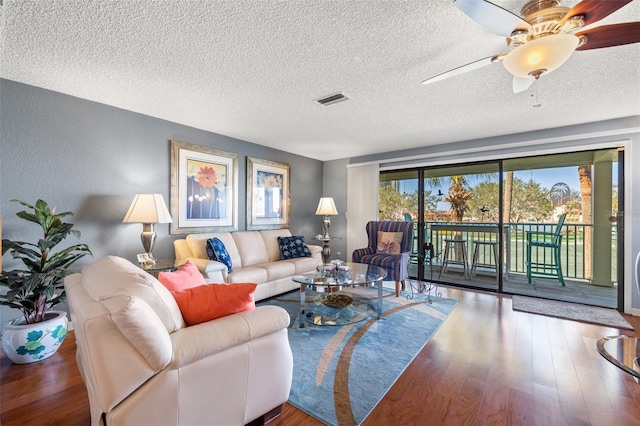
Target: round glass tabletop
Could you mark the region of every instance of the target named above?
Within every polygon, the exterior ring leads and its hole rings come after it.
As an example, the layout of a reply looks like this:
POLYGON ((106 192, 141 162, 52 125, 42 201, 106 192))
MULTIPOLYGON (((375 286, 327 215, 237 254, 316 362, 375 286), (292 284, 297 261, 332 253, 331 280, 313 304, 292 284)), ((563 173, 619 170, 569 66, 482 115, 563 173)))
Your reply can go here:
POLYGON ((292 280, 300 285, 300 319, 299 326, 303 329, 305 322, 317 325, 342 325, 357 321, 362 321, 374 313, 381 319, 382 311, 382 281, 388 273, 385 269, 376 266, 356 263, 344 263, 336 262, 331 264, 320 265, 315 272, 294 276, 292 280), (370 295, 359 294, 351 289, 352 287, 368 285, 378 283, 376 292, 370 295), (370 298, 377 293, 377 302, 370 298), (307 308, 307 299, 312 303, 307 308))
POLYGON ((620 336, 610 336, 600 338, 596 343, 596 348, 601 355, 610 362, 633 376, 637 382, 640 378, 640 340, 635 337, 622 335, 620 336))
POLYGON ((293 281, 300 284, 313 287, 356 286, 378 282, 387 275, 387 271, 383 268, 372 265, 361 264, 357 263, 335 263, 337 264, 320 265, 315 272, 298 275, 293 276, 293 281))

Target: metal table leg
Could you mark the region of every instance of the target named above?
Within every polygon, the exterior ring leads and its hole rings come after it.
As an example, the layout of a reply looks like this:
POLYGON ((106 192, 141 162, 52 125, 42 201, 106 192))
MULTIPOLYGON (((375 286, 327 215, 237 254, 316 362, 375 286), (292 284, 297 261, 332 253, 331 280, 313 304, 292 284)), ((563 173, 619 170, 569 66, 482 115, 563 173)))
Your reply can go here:
POLYGON ((383 290, 383 281, 382 279, 378 281, 378 302, 377 315, 378 319, 382 318, 382 310, 383 290))
POLYGON ((302 284, 300 286, 300 311, 299 328, 304 328, 305 326, 305 313, 306 305, 306 285, 302 284))
MULTIPOLYGON (((430 242, 426 249, 425 261, 428 261, 430 269, 430 281, 423 281, 415 280, 418 284, 414 286, 412 278, 408 278, 411 294, 406 296, 407 300, 412 300, 414 297, 414 289, 421 294, 427 293, 427 300, 429 304, 432 304, 431 292, 433 291, 435 297, 441 297, 442 295, 438 288, 438 283, 440 279, 440 275, 439 274, 438 281, 433 281, 433 265, 434 259, 440 259, 440 253, 435 253, 433 246, 430 242)), ((442 266, 440 269, 440 274, 442 273, 442 266)), ((416 257, 420 257, 419 253, 416 257)))

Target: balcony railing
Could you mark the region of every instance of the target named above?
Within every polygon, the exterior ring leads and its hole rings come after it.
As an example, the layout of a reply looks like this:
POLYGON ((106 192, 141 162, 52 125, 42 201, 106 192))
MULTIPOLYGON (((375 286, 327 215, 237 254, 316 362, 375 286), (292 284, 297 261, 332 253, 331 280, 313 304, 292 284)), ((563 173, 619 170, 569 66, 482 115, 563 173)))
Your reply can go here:
MULTIPOLYGON (((469 261, 474 248, 473 242, 478 240, 491 241, 498 241, 498 228, 496 223, 478 223, 426 222, 425 227, 425 240, 433 244, 435 253, 442 253, 444 249, 444 240, 448 238, 462 238, 466 240, 469 261), (448 224, 456 230, 446 230, 448 224)), ((562 228, 561 255, 562 271, 565 278, 580 280, 591 279, 586 276, 585 253, 586 248, 584 241, 586 229, 593 229, 591 224, 565 224, 562 228)), ((507 267, 505 273, 526 273, 526 233, 530 231, 553 233, 557 223, 510 223, 504 225, 503 233, 506 244, 504 252, 507 267)), ((552 252, 540 250, 532 254, 538 257, 539 262, 551 261, 552 252)), ((617 244, 615 231, 616 227, 612 225, 612 250, 615 250, 617 244)), ((417 239, 417 225, 414 234, 414 251, 418 251, 420 246, 417 239)), ((439 259, 434 259, 434 264, 441 262, 441 255, 439 259)))

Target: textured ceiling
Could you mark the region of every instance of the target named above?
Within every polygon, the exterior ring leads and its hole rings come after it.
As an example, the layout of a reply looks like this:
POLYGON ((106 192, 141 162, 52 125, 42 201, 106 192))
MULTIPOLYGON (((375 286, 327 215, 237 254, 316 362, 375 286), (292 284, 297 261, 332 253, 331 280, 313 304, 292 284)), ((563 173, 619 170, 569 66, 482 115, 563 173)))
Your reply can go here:
MULTIPOLYGON (((530 91, 512 94, 510 74, 499 63, 434 84, 423 86, 420 81, 463 64, 507 50, 504 39, 483 29, 454 6, 451 0, 407 1, 275 1, 76 0, 56 1, 3 0, 1 77, 322 160, 328 160, 636 115, 640 115, 640 44, 577 52, 562 68, 541 78, 537 85, 541 107, 534 109, 530 91), (313 100, 342 91, 351 99, 326 108, 313 100)), ((640 20, 640 1, 635 1, 594 25, 640 20)), ((517 14, 525 0, 493 0, 497 4, 517 14)), ((573 6, 577 1, 565 1, 562 5, 573 6)))

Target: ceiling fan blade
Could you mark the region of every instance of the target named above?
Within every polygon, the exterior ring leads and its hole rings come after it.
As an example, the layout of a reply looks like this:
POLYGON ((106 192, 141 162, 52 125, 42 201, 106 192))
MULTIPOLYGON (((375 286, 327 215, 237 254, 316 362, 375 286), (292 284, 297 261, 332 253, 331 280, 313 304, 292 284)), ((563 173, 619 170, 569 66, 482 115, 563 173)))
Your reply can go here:
POLYGON ((484 0, 455 0, 454 4, 463 12, 486 29, 504 37, 510 37, 512 32, 516 29, 527 30, 532 26, 520 17, 507 10, 488 1, 484 0))
POLYGON ((576 36, 587 35, 587 42, 575 50, 588 50, 630 44, 640 42, 640 22, 629 22, 627 23, 613 24, 600 26, 589 30, 577 33, 576 36))
POLYGON ((526 90, 531 86, 534 81, 533 77, 522 78, 524 77, 513 76, 513 91, 514 93, 518 93, 522 92, 526 90))
POLYGON ((632 1, 633 0, 610 0, 606 1, 600 0, 583 0, 572 8, 563 19, 562 23, 570 18, 574 16, 580 15, 584 16, 585 26, 592 24, 608 16, 632 1))
POLYGON ((461 66, 437 75, 433 77, 427 79, 421 82, 423 84, 428 84, 440 81, 475 70, 501 60, 505 55, 501 53, 497 55, 481 59, 461 66))

